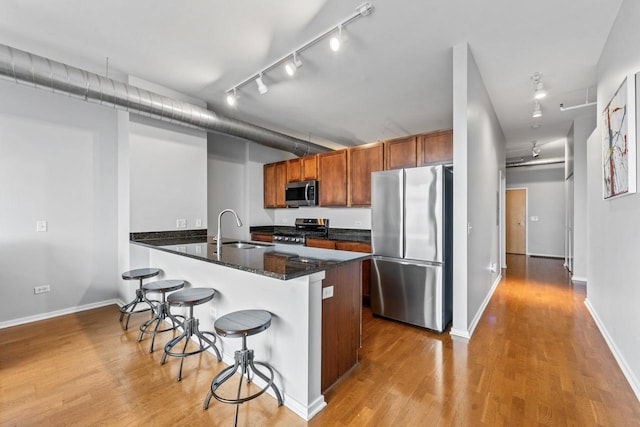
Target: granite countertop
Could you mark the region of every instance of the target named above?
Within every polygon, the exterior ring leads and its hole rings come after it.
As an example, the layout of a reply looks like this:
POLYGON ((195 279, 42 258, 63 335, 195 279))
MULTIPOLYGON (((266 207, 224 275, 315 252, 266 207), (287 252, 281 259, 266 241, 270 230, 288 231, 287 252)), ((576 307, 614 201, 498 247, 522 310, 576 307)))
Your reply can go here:
MULTIPOLYGON (((319 239, 343 241, 348 241, 366 243, 371 243, 371 234, 370 230, 335 228, 330 228, 326 237, 313 236, 313 238, 319 239)), ((259 234, 272 235, 276 233, 283 233, 295 231, 295 227, 273 226, 250 226, 250 232, 259 234)))
POLYGON ((246 249, 233 247, 229 244, 239 241, 235 239, 223 239, 223 244, 219 253, 213 236, 191 235, 181 235, 163 237, 159 235, 146 239, 139 235, 132 235, 131 243, 192 258, 278 279, 286 280, 330 269, 354 261, 360 261, 369 258, 368 254, 335 250, 321 249, 295 245, 249 242, 256 247, 246 249))

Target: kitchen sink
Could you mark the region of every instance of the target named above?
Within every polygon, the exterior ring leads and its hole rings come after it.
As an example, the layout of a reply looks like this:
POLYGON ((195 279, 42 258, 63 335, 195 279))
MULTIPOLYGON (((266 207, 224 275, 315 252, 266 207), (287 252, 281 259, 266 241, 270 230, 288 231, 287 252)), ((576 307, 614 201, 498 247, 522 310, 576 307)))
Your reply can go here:
POLYGON ((256 248, 272 246, 273 245, 268 244, 264 244, 252 242, 236 241, 232 241, 234 242, 226 242, 222 243, 222 246, 229 247, 231 247, 241 249, 252 249, 256 248))

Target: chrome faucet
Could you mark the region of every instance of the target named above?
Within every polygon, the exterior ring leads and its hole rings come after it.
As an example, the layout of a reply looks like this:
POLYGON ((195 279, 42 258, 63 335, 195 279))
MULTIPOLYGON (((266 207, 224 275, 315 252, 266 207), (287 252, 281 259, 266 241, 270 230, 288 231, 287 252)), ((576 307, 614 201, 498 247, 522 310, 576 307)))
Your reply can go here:
POLYGON ((222 244, 221 225, 221 219, 224 213, 229 212, 233 213, 235 217, 238 228, 242 226, 242 223, 237 214, 234 210, 230 209, 224 209, 219 213, 217 221, 217 229, 216 242, 218 254, 220 252, 221 244, 222 244))

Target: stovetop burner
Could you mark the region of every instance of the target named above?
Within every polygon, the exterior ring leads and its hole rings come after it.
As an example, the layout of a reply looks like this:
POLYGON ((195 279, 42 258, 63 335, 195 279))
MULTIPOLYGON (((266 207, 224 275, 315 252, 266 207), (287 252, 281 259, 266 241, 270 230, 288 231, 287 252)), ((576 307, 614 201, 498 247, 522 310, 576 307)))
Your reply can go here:
POLYGON ((273 242, 293 244, 304 245, 307 237, 326 237, 329 229, 329 219, 321 218, 297 218, 295 222, 295 229, 290 231, 286 231, 274 233, 273 238, 273 242))

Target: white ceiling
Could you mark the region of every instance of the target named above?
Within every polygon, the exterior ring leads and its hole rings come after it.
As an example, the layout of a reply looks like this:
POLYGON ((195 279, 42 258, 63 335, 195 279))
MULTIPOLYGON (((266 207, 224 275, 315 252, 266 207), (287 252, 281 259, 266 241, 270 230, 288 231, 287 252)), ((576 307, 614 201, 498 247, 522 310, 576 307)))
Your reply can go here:
POLYGON ((507 140, 507 157, 529 156, 532 140, 542 149, 541 158, 563 154, 563 141, 575 116, 595 113, 595 106, 561 113, 559 103, 569 106, 584 103, 590 87, 590 101, 595 100, 596 65, 622 0, 539 0, 532 2, 508 0, 371 0, 375 12, 348 25, 344 31, 345 43, 339 54, 330 51, 325 40, 300 54, 303 66, 293 80, 285 76, 282 66, 269 72, 264 76, 270 92, 259 96, 254 83, 242 87, 237 107, 230 109, 223 100, 227 90, 351 15, 362 0, 189 0, 120 0, 98 1, 74 0, 0 0, 0 43, 104 74, 108 56, 111 71, 129 74, 205 100, 217 112, 332 147, 354 145, 427 131, 452 127, 452 46, 468 41, 484 79, 507 140), (533 119, 533 84, 529 76, 536 71, 543 73, 549 96, 542 101, 543 118, 533 119))

